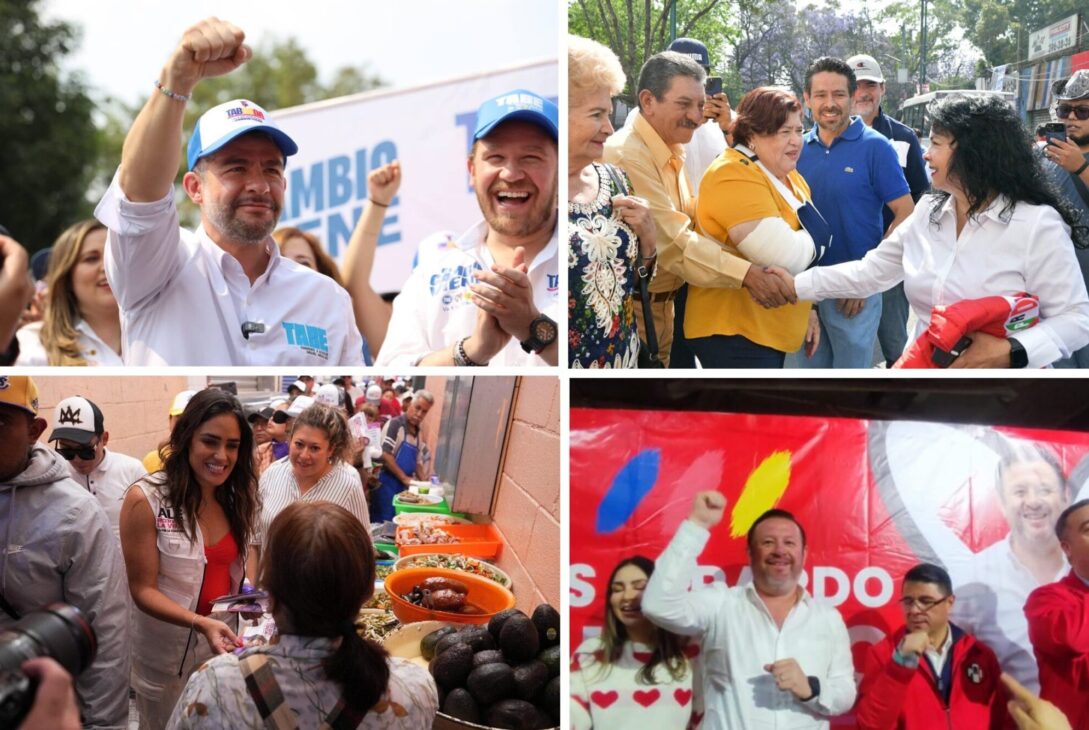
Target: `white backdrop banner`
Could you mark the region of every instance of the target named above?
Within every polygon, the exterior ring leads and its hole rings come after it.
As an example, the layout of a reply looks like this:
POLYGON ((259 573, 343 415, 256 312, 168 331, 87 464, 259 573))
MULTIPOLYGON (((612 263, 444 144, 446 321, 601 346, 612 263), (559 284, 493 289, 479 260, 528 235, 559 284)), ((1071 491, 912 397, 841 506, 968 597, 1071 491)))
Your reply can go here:
POLYGON ((367 197, 367 173, 397 158, 402 162, 402 185, 386 216, 379 241, 371 282, 377 292, 398 292, 411 272, 420 241, 440 231, 458 236, 481 218, 480 210, 469 184, 466 162, 478 106, 491 97, 522 87, 555 101, 558 96, 558 65, 553 59, 484 74, 399 90, 381 90, 272 112, 275 120, 299 145, 299 153, 288 160, 287 183, 281 226, 294 226, 315 234, 334 258, 341 260, 367 197))

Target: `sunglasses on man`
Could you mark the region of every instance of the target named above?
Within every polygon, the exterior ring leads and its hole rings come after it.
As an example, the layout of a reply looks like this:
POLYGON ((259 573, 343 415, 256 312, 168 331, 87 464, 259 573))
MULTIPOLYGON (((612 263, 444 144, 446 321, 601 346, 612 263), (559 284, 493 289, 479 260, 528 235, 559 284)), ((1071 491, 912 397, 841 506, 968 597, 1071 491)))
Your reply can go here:
POLYGON ((87 461, 95 459, 97 443, 93 443, 88 445, 79 447, 70 447, 58 446, 56 450, 64 459, 71 461, 76 458, 87 461))
POLYGON ((1089 106, 1075 106, 1068 104, 1059 104, 1056 111, 1059 119, 1064 119, 1070 116, 1072 112, 1076 118, 1081 121, 1089 120, 1089 106))

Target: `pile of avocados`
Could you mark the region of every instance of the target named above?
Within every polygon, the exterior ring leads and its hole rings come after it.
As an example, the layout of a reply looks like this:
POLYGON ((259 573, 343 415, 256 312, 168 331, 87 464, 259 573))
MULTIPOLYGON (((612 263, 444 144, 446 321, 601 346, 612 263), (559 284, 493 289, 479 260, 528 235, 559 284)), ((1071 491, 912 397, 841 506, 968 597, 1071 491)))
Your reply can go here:
POLYGON ((560 616, 549 604, 540 604, 530 617, 518 609, 509 609, 496 614, 486 626, 444 627, 429 634, 421 640, 421 651, 438 686, 441 712, 461 720, 509 730, 543 730, 558 726, 560 719, 560 616))

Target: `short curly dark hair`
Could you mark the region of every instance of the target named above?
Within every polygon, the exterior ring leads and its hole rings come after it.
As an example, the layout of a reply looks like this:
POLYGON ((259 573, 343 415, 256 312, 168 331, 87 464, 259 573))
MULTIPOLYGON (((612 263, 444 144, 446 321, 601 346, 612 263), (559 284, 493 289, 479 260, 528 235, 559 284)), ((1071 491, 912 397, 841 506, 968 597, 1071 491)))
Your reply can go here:
MULTIPOLYGON (((969 203, 968 217, 976 216, 986 209, 995 194, 1004 195, 1008 201, 999 214, 999 218, 1007 222, 1017 204, 1023 202, 1036 205, 1048 205, 1057 210, 1064 220, 1072 229, 1072 237, 1078 248, 1089 248, 1089 230, 1079 218, 1079 213, 1054 188, 1042 166, 1033 141, 1014 108, 999 96, 951 95, 931 103, 926 110, 931 119, 932 134, 949 137, 953 143, 953 153, 947 176, 961 187, 969 203)), ((931 211, 930 221, 937 225, 941 210, 950 195, 947 191, 937 191, 931 211)))
POLYGON ((756 135, 774 135, 786 122, 790 114, 801 111, 801 104, 793 94, 780 88, 766 86, 753 89, 744 96, 736 110, 737 114, 731 131, 734 141, 751 147, 751 138, 756 135))

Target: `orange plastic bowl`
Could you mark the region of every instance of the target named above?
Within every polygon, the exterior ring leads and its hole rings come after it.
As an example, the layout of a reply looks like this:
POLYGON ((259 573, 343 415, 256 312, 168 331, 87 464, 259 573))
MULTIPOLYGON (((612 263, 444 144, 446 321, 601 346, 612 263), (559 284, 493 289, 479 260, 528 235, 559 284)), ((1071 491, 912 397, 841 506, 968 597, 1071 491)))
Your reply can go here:
POLYGON ((387 577, 384 584, 386 592, 392 603, 393 614, 403 623, 431 620, 462 623, 485 624, 498 612, 515 607, 514 593, 492 581, 472 574, 441 568, 419 567, 396 570, 387 577), (468 587, 466 601, 480 608, 482 612, 469 614, 432 610, 411 603, 402 598, 403 594, 410 593, 415 586, 430 577, 442 577, 460 581, 468 587))

